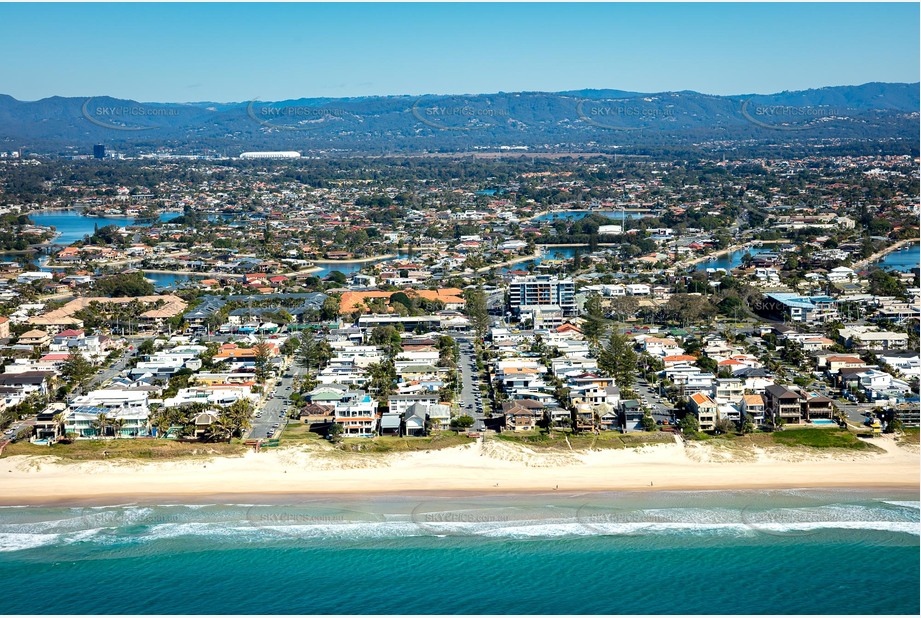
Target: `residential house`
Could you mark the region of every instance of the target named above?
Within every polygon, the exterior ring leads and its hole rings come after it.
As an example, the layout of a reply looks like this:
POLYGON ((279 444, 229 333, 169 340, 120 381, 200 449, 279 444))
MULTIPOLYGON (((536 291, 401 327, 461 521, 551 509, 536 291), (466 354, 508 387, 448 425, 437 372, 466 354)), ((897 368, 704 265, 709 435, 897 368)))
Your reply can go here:
POLYGON ((835 320, 838 316, 835 299, 828 296, 803 296, 793 293, 766 293, 765 298, 766 309, 776 315, 793 322, 825 322, 835 320))
POLYGON ((806 421, 821 420, 830 420, 834 418, 834 407, 831 399, 822 395, 815 393, 801 393, 801 406, 803 419, 806 421))
POLYGON ((851 326, 839 330, 839 337, 844 345, 851 348, 862 350, 884 351, 901 350, 907 349, 909 341, 908 333, 882 331, 872 327, 858 326, 851 326))
POLYGON ((343 428, 343 437, 372 437, 378 434, 378 402, 364 391, 351 391, 344 394, 343 399, 335 403, 334 412, 334 422, 340 424, 343 428))
POLYGON ((530 431, 535 429, 542 416, 543 406, 535 402, 527 400, 515 400, 502 403, 502 413, 505 418, 505 429, 508 431, 530 431))
POLYGON ((388 413, 404 415, 414 404, 421 404, 423 408, 429 408, 439 404, 440 398, 437 393, 427 392, 419 392, 405 395, 392 395, 388 397, 388 413))
POLYGON ((636 399, 622 400, 620 407, 620 426, 624 432, 636 432, 644 430, 642 423, 643 418, 645 413, 640 404, 636 399))
POLYGON ((748 414, 756 426, 763 424, 765 415, 765 406, 763 396, 759 394, 745 394, 740 403, 740 411, 743 415, 748 414))
POLYGON ((65 433, 74 434, 79 438, 97 438, 117 435, 123 437, 142 437, 150 435, 148 397, 148 393, 143 391, 101 389, 73 398, 65 414, 65 433), (100 415, 104 415, 106 420, 104 428, 100 423, 100 415))
POLYGON ((802 416, 801 397, 799 392, 790 389, 784 386, 775 384, 768 386, 765 390, 764 395, 765 415, 766 419, 774 420, 781 419, 786 423, 791 424, 798 424, 802 422, 802 416))
POLYGON ((736 403, 741 400, 745 392, 745 388, 742 379, 733 377, 735 378, 718 378, 713 382, 712 397, 718 404, 736 403))
POLYGON ((690 413, 694 414, 697 418, 701 431, 711 431, 715 429, 719 416, 717 403, 708 395, 702 392, 697 392, 692 394, 688 401, 688 409, 690 413))

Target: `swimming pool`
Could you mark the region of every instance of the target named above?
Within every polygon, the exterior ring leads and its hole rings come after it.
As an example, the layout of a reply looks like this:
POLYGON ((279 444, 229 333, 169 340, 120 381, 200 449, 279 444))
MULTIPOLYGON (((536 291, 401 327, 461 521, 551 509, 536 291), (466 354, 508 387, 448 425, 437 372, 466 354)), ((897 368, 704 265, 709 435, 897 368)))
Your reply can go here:
POLYGON ((811 421, 811 424, 816 425, 826 425, 824 426, 833 425, 837 425, 837 422, 833 420, 825 419, 817 419, 819 420, 815 420, 811 421))

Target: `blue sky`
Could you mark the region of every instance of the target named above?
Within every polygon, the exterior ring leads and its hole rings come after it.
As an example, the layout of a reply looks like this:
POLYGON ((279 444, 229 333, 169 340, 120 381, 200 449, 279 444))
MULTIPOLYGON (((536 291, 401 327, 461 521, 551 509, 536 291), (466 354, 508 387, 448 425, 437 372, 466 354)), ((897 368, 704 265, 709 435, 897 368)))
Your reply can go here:
POLYGON ((259 4, 0 4, 0 36, 6 56, 0 64, 0 91, 25 101, 46 97, 108 95, 145 101, 234 101, 319 97, 607 88, 637 91, 692 90, 713 94, 763 93, 875 81, 910 82, 919 81, 919 6, 915 4, 828 4, 259 4))

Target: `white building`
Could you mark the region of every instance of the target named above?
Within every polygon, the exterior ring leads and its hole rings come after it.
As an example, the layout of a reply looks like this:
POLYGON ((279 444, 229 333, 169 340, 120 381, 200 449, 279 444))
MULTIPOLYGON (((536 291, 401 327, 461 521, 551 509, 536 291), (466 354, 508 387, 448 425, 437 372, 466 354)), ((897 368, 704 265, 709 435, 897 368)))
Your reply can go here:
POLYGON ((150 435, 148 422, 149 418, 148 395, 146 391, 115 390, 101 389, 74 398, 65 413, 65 433, 72 433, 84 438, 99 438, 102 429, 99 422, 101 413, 105 415, 106 423, 111 429, 105 430, 105 436, 113 436, 117 433, 119 437, 141 437, 150 435))
POLYGON ((53 277, 52 273, 48 272, 43 272, 34 271, 30 272, 24 272, 18 275, 16 281, 21 284, 28 284, 37 281, 41 281, 45 280, 50 281, 53 277))
POLYGON ((301 157, 301 153, 294 151, 253 151, 241 153, 240 158, 243 159, 296 159, 301 157))
POLYGON ((575 299, 575 287, 572 279, 560 279, 550 275, 536 275, 532 276, 513 278, 509 285, 509 303, 512 310, 516 314, 520 313, 522 307, 542 305, 551 305, 558 306, 565 316, 575 315, 577 311, 575 299))
POLYGON ((340 424, 343 428, 343 435, 349 437, 374 437, 378 432, 378 404, 376 400, 366 393, 359 391, 346 393, 341 401, 335 402, 334 415, 334 422, 340 424))

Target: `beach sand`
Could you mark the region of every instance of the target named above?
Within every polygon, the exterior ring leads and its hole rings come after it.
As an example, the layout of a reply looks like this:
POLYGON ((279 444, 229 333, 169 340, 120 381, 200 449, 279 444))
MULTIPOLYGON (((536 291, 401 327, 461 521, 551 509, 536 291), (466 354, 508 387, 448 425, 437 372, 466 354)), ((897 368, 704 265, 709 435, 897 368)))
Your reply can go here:
POLYGON ((322 443, 230 457, 158 462, 117 461, 61 463, 56 457, 18 456, 0 460, 0 502, 7 504, 41 504, 61 501, 103 503, 117 499, 132 500, 169 497, 318 494, 355 494, 427 492, 528 492, 565 491, 763 489, 837 487, 918 489, 921 467, 918 446, 897 444, 889 437, 879 437, 872 441, 885 452, 824 451, 781 447, 761 448, 725 448, 705 443, 675 443, 616 450, 576 451, 532 449, 495 439, 442 450, 385 454, 346 453, 322 443))

